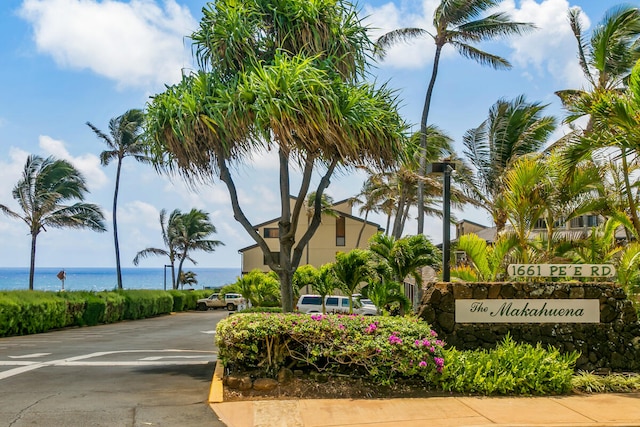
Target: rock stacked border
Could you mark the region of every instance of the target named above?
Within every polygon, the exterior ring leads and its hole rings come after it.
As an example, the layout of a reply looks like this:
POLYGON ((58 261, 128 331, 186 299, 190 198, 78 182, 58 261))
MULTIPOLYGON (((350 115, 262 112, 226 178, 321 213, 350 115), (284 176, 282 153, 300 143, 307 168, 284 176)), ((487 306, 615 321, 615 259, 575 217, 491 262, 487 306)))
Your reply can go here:
POLYGON ((581 355, 576 364, 576 370, 597 371, 640 371, 640 323, 633 305, 622 288, 614 283, 544 282, 505 282, 501 283, 431 283, 425 288, 418 311, 418 316, 427 321, 446 343, 461 350, 485 349, 494 348, 508 333, 515 341, 554 347, 563 352, 579 351, 581 355), (501 300, 518 299, 598 299, 600 303, 600 323, 593 324, 581 323, 455 323, 455 303, 456 299, 497 299, 501 300))

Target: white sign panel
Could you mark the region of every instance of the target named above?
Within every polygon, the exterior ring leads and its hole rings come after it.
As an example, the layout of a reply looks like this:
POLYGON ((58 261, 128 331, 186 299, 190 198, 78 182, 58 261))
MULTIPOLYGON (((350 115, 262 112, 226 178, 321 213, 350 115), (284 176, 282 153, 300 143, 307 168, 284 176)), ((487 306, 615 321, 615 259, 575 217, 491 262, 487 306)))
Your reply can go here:
POLYGON ((513 277, 610 277, 615 275, 616 271, 613 265, 609 264, 510 264, 507 269, 507 273, 513 277))
POLYGON ((600 323, 600 303, 598 299, 485 299, 481 300, 467 299, 457 299, 455 303, 455 323, 600 323))

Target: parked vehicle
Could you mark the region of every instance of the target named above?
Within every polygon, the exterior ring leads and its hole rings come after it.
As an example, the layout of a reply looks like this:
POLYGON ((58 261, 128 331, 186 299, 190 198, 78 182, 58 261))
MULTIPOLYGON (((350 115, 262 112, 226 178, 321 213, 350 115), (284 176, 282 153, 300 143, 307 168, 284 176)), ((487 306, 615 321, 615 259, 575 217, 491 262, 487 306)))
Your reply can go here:
MULTIPOLYGON (((302 313, 322 313, 322 297, 318 295, 301 295, 296 305, 296 310, 302 313)), ((326 313, 349 313, 349 298, 346 296, 340 296, 330 295, 325 297, 325 305, 326 313)), ((353 311, 354 314, 370 315, 377 315, 377 308, 372 304, 362 304, 354 297, 353 302, 354 306, 353 311)))
POLYGON ((198 310, 205 311, 211 308, 215 309, 220 308, 227 308, 227 310, 232 311, 236 310, 245 303, 244 299, 241 294, 232 293, 228 293, 222 296, 218 293, 214 293, 207 298, 197 300, 197 304, 196 306, 198 310))

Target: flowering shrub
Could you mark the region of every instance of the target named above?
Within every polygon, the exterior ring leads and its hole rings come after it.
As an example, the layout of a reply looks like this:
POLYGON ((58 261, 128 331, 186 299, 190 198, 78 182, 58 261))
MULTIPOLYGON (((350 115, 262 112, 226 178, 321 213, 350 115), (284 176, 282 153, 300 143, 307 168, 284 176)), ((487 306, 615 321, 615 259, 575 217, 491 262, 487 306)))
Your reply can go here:
POLYGON ((395 378, 418 378, 432 384, 444 367, 443 344, 428 324, 419 319, 396 317, 368 317, 356 315, 288 314, 243 314, 239 313, 220 322, 217 327, 216 342, 219 349, 218 357, 227 365, 235 364, 238 369, 261 370, 266 374, 274 375, 281 367, 297 363, 312 367, 319 371, 365 376, 377 384, 391 384, 395 378))

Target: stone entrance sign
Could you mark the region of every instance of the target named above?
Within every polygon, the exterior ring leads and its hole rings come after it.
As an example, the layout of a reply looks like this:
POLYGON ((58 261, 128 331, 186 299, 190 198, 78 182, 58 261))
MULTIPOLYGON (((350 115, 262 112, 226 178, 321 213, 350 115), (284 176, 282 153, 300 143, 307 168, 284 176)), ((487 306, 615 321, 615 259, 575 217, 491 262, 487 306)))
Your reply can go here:
POLYGON ((511 299, 507 300, 501 299, 485 299, 481 300, 471 299, 460 299, 455 301, 455 322, 460 323, 556 323, 560 322, 567 323, 600 323, 600 302, 596 299, 511 299))

